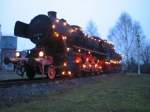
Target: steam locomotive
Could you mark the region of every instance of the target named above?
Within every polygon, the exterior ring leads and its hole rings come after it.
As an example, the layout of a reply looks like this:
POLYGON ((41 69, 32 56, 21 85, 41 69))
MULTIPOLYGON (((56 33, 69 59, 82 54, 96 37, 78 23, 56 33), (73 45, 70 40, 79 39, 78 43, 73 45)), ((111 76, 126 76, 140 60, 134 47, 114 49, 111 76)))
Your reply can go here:
POLYGON ((27 38, 31 40, 36 46, 36 47, 30 50, 23 51, 19 52, 16 52, 16 57, 10 60, 14 64, 16 73, 20 75, 26 74, 29 79, 33 79, 36 74, 42 74, 42 76, 46 75, 50 79, 52 80, 59 76, 64 77, 70 77, 83 75, 88 74, 97 74, 115 72, 120 70, 121 64, 120 65, 121 58, 120 54, 116 53, 115 49, 113 44, 107 41, 95 36, 89 36, 85 34, 80 27, 76 25, 69 25, 65 19, 57 19, 55 11, 51 11, 46 15, 39 15, 33 18, 29 24, 24 23, 19 21, 16 22, 14 32, 15 35, 23 38, 27 38))

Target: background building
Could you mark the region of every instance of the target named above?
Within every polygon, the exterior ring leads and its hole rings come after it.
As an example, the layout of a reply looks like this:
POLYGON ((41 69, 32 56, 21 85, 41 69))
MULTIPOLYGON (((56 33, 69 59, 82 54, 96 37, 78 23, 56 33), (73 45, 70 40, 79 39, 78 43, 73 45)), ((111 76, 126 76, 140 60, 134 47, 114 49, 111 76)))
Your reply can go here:
POLYGON ((6 66, 5 66, 3 61, 5 57, 13 58, 15 56, 15 52, 17 48, 17 38, 14 36, 10 36, 4 35, 6 36, 2 35, 1 31, 1 27, 0 29, 0 34, 1 32, 0 37, 0 64, 1 68, 9 69, 9 70, 13 68, 13 66, 14 65, 10 64, 6 66))

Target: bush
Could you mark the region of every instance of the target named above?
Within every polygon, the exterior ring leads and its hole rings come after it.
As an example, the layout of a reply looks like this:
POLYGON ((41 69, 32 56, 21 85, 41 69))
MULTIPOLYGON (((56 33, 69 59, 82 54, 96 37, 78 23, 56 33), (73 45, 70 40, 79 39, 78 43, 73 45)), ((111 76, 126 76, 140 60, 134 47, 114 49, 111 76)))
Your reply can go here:
POLYGON ((142 74, 143 73, 150 73, 150 64, 143 64, 141 67, 142 74))

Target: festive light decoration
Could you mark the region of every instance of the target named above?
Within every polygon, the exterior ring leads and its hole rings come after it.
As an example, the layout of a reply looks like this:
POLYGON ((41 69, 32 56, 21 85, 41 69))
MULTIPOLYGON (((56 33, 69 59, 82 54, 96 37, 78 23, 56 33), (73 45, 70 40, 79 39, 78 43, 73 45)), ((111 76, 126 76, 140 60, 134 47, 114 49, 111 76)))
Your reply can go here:
POLYGON ((107 62, 106 60, 105 64, 110 65, 110 62, 107 62))
POLYGON ((67 24, 67 22, 64 22, 63 25, 66 26, 67 24))
POLYGON ((52 28, 55 29, 57 27, 54 25, 52 25, 52 28))
POLYGON ((76 57, 75 62, 75 63, 79 64, 82 60, 80 57, 76 57))
POLYGON ((76 32, 78 29, 79 28, 75 28, 76 32))
POLYGON ((118 60, 110 60, 110 63, 115 64, 120 64, 122 62, 118 60))
POLYGON ((71 51, 70 50, 69 46, 67 49, 66 47, 67 52, 71 51))
POLYGON ((59 37, 59 33, 55 32, 54 33, 55 37, 59 38, 57 37, 59 37))
POLYGON ((68 38, 66 36, 62 36, 62 39, 65 40, 68 38))
POLYGON ((68 71, 68 75, 71 75, 72 74, 71 71, 68 71))
POLYGON ((98 66, 98 64, 95 64, 95 68, 99 67, 98 66))
POLYGON ((86 61, 89 61, 89 58, 86 58, 86 61))
POLYGON ((102 69, 102 66, 97 67, 100 69, 102 69))
POLYGON ((59 23, 59 19, 56 19, 56 23, 59 23))
POLYGON ((72 33, 76 30, 70 29, 69 32, 72 33))
POLYGON ((63 65, 65 67, 67 67, 67 62, 64 62, 63 65))
POLYGON ((86 66, 84 63, 82 66, 85 70, 86 66))
POLYGON ((81 49, 78 49, 78 52, 81 52, 81 49))
POLYGON ((65 75, 65 71, 62 71, 62 75, 65 75))
POLYGON ((90 63, 89 65, 90 69, 92 66, 90 63))

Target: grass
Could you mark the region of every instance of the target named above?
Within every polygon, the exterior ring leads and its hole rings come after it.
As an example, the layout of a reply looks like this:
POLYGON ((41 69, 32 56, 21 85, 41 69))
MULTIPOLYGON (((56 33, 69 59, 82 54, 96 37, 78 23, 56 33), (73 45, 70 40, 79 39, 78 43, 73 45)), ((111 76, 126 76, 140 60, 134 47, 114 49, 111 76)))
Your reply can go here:
POLYGON ((114 76, 110 75, 110 76, 103 77, 99 80, 91 84, 87 84, 82 86, 81 87, 68 90, 60 91, 55 93, 51 93, 47 96, 43 96, 35 97, 31 98, 31 101, 14 104, 12 107, 0 109, 0 112, 150 112, 150 75, 137 76, 133 75, 123 75, 125 76, 118 75, 114 76))

